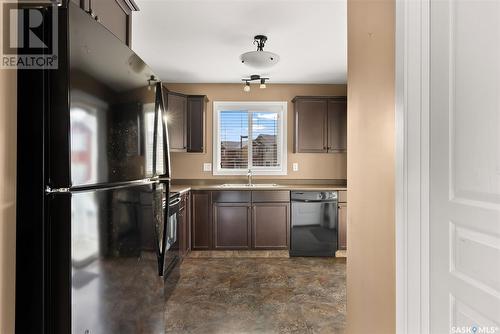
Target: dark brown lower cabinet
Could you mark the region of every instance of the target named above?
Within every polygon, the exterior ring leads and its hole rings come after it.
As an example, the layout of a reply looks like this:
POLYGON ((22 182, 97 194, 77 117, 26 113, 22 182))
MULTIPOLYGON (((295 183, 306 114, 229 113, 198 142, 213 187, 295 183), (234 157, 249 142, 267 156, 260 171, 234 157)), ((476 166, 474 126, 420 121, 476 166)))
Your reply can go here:
POLYGON ((250 205, 247 203, 214 203, 213 208, 214 234, 214 249, 249 249, 251 246, 251 216, 250 205))
POLYGON ((290 221, 289 217, 290 207, 289 203, 255 203, 252 207, 252 245, 254 249, 288 249, 289 245, 289 241, 290 221))
POLYGON ((191 229, 192 227, 191 236, 191 246, 193 250, 206 250, 212 248, 212 220, 211 197, 211 191, 191 191, 191 229))
POLYGON ((347 203, 339 203, 338 206, 338 225, 339 223, 338 230, 338 248, 341 250, 346 250, 347 248, 347 203))
POLYGON ((225 250, 268 249, 266 250, 288 249, 290 242, 290 205, 289 201, 290 195, 289 191, 227 191, 191 191, 191 250, 208 250, 212 249, 225 250))

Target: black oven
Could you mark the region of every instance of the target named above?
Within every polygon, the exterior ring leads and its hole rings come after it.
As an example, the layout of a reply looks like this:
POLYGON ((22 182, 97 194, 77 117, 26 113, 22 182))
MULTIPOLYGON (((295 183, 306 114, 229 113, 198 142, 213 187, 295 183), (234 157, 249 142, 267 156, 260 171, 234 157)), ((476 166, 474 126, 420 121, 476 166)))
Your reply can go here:
POLYGON ((165 288, 165 299, 168 299, 173 291, 178 280, 179 280, 180 274, 179 237, 179 211, 181 199, 179 193, 170 193, 170 197, 168 201, 168 208, 166 217, 165 240, 164 272, 165 288))

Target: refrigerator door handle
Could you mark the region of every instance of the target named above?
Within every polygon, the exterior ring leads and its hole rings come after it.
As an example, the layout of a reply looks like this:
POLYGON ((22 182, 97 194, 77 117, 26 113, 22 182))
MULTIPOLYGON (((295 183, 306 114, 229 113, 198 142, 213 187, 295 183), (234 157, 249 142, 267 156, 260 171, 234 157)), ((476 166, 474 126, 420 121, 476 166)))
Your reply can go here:
POLYGON ((139 186, 140 185, 156 184, 160 182, 157 178, 149 178, 147 179, 121 182, 117 182, 102 184, 96 184, 90 185, 78 186, 67 188, 51 188, 50 186, 46 186, 45 191, 46 194, 56 194, 75 193, 89 191, 97 191, 110 190, 124 188, 129 187, 135 185, 139 186))
POLYGON ((170 179, 171 175, 170 154, 169 149, 168 125, 166 121, 167 117, 167 113, 168 99, 166 102, 163 93, 163 87, 161 82, 158 82, 156 87, 157 93, 157 102, 159 106, 157 109, 160 111, 161 120, 162 124, 163 147, 164 148, 163 153, 163 159, 165 166, 165 174, 161 175, 170 179))

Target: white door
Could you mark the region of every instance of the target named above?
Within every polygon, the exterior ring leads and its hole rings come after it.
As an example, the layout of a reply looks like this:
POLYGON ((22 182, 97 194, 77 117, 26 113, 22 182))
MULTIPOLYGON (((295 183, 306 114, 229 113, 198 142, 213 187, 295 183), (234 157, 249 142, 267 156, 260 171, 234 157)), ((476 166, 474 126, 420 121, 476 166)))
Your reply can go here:
POLYGON ((430 50, 430 129, 431 133, 430 182, 430 322, 431 333, 500 333, 500 68, 500 0, 431 0, 430 50))

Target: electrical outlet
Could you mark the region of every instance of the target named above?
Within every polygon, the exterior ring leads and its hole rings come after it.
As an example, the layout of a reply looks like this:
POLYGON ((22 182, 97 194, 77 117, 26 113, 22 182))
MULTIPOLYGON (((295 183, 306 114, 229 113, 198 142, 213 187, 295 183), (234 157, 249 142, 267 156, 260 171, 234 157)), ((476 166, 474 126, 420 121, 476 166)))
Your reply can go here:
POLYGON ((293 163, 292 165, 292 169, 295 173, 296 172, 299 170, 299 166, 298 163, 293 163))
POLYGON ((203 166, 203 170, 204 172, 208 172, 212 171, 212 164, 210 163, 204 163, 203 166))

